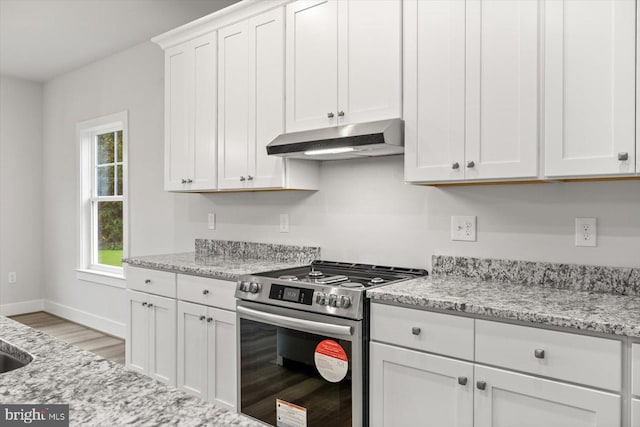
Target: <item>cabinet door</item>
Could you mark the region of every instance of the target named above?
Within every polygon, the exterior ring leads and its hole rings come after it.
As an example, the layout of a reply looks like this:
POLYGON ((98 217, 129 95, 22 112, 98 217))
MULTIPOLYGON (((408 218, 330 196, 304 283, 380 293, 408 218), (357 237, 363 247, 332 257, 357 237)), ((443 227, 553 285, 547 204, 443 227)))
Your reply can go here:
POLYGON ((286 5, 286 128, 288 132, 333 126, 337 123, 337 56, 337 0, 301 0, 286 5))
POLYGON ((207 396, 207 321, 207 306, 179 301, 177 305, 178 309, 177 382, 179 388, 205 400, 207 396))
POLYGON ((217 36, 216 31, 196 39, 192 42, 194 70, 193 75, 193 101, 192 105, 193 111, 192 116, 193 136, 193 156, 190 160, 193 169, 188 178, 193 180, 189 187, 190 190, 209 190, 217 188, 216 157, 216 138, 217 60, 217 36))
POLYGON ((193 153, 192 134, 190 116, 190 104, 193 98, 192 92, 193 84, 193 52, 191 43, 186 43, 169 49, 165 53, 165 190, 182 190, 186 189, 184 182, 189 178, 193 161, 193 153))
POLYGON ((584 426, 607 427, 621 425, 621 402, 619 396, 595 390, 486 367, 475 366, 475 380, 487 383, 484 391, 476 388, 474 406, 476 427, 505 426, 536 427, 540 426, 557 427, 580 427, 584 426))
POLYGON ((545 94, 545 174, 549 176, 567 176, 631 174, 635 172, 635 74, 636 0, 597 1, 589 0, 546 0, 545 5, 545 94), (618 153, 627 153, 628 161, 618 161, 618 153))
POLYGON ((395 0, 348 0, 338 2, 338 112, 343 111, 344 115, 338 114, 338 124, 355 123, 401 117, 402 83, 402 2, 395 0))
POLYGON ((640 427, 640 399, 632 399, 631 402, 631 427, 640 427))
POLYGON ((248 89, 249 77, 248 60, 249 56, 248 47, 248 25, 246 20, 236 24, 219 30, 219 87, 218 110, 219 117, 218 140, 218 184, 220 189, 231 189, 244 188, 246 183, 247 169, 249 112, 248 108, 249 94, 248 89))
POLYGON ((466 104, 465 179, 534 178, 538 176, 538 31, 538 0, 468 0, 466 6, 466 104))
POLYGON ((209 325, 208 334, 208 368, 209 400, 234 412, 237 404, 237 384, 236 313, 231 311, 210 308, 207 320, 209 325))
POLYGON ((465 79, 465 2, 444 0, 432 1, 404 0, 404 105, 405 129, 405 179, 411 182, 460 180, 464 178, 465 99, 464 83, 465 79))
POLYGON ((473 427, 473 364, 392 346, 371 342, 370 347, 370 422, 372 426, 405 427, 427 426, 456 427, 473 427))
POLYGON ((250 97, 249 106, 249 131, 248 174, 252 179, 247 181, 247 188, 278 188, 284 186, 283 159, 275 156, 268 156, 266 152, 266 145, 284 131, 284 8, 278 8, 253 18, 249 19, 249 91, 250 97))
POLYGON ((166 298, 152 295, 149 295, 149 326, 148 330, 149 336, 149 370, 148 374, 152 377, 162 382, 175 386, 176 384, 176 300, 166 298))
POLYGON ((130 368, 138 372, 147 374, 148 370, 149 359, 148 320, 148 295, 143 293, 127 290, 129 308, 128 313, 126 348, 126 365, 130 368))

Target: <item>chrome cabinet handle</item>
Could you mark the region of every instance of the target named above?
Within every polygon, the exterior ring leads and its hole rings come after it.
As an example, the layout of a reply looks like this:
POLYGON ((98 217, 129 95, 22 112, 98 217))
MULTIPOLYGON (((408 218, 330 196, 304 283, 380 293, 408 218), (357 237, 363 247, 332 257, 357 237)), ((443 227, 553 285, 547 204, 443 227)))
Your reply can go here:
POLYGON ((153 305, 154 304, 150 303, 148 305, 149 308, 153 307, 153 305))
POLYGON ((338 112, 338 116, 340 117, 344 117, 345 114, 344 111, 343 112, 342 110, 338 112))
POLYGON ((421 328, 417 327, 412 327, 412 334, 417 336, 421 334, 421 328))
POLYGON ((477 388, 480 390, 485 390, 486 388, 487 383, 484 381, 477 381, 477 388))
POLYGON ((467 168, 471 168, 475 167, 475 165, 474 161, 468 161, 467 164, 467 168))
POLYGON ((187 179, 186 181, 187 183, 191 183, 194 181, 191 179, 187 179))
POLYGON ((206 316, 202 315, 199 317, 200 322, 201 321, 205 320, 206 316))
POLYGON ((454 162, 452 165, 452 169, 456 170, 459 169, 460 166, 458 162, 454 162))
POLYGON ((334 117, 334 113, 333 112, 329 112, 328 114, 327 112, 327 116, 328 118, 332 118, 334 117))
POLYGON ((209 294, 209 290, 205 289, 202 291, 203 296, 204 295, 205 295, 209 294))
POLYGON ((546 358, 545 357, 545 350, 541 349, 536 349, 535 348, 534 353, 535 358, 542 359, 546 358))
POLYGON ((145 307, 149 304, 147 302, 143 302, 142 305, 143 306, 145 307))
POLYGON ((181 182, 182 184, 186 184, 187 182, 187 180, 186 179, 182 179, 181 182))
POLYGON ((249 175, 248 174, 247 179, 248 181, 252 181, 254 178, 253 176, 249 175))
POLYGON ((144 283, 146 284, 150 284, 151 282, 151 280, 150 279, 146 279, 144 283))
POLYGON ((619 153, 618 154, 618 160, 621 161, 627 161, 629 158, 628 152, 621 152, 619 153))
POLYGON ((247 179, 243 176, 240 176, 240 181, 242 182, 246 180, 247 179))
POLYGON ((212 317, 208 317, 207 320, 208 323, 212 322, 213 318, 212 317))
POLYGON ((468 382, 468 381, 467 377, 458 377, 457 380, 458 384, 464 386, 466 386, 468 382))

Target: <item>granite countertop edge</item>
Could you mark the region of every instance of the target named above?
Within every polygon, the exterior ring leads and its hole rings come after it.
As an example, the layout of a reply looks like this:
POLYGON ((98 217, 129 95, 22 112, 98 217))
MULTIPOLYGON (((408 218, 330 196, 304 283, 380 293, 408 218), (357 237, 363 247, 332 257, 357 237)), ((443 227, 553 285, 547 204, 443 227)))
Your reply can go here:
POLYGON ((633 338, 640 338, 640 297, 608 294, 598 294, 582 291, 562 290, 508 283, 496 284, 496 282, 464 279, 457 277, 431 277, 414 279, 366 291, 368 297, 372 302, 397 304, 403 306, 449 312, 453 315, 460 313, 483 316, 490 319, 518 321, 534 325, 559 327, 565 329, 600 333, 633 338), (435 292, 430 292, 429 285, 446 284, 454 289, 460 283, 478 288, 478 292, 469 297, 462 292, 458 296, 454 290, 450 296, 444 296, 435 292), (529 288, 531 295, 514 292, 520 298, 513 304, 513 292, 508 291, 510 286, 529 288), (555 310, 528 308, 542 302, 553 305, 555 310), (486 300, 482 301, 483 286, 494 292, 486 300), (561 297, 554 301, 545 300, 549 295, 561 297), (625 308, 620 308, 616 302, 627 303, 625 308), (505 298, 505 304, 491 300, 505 298), (504 295, 494 291, 504 287, 504 295), (534 297, 538 291, 540 298, 534 297), (562 311, 565 304, 566 310, 562 311))

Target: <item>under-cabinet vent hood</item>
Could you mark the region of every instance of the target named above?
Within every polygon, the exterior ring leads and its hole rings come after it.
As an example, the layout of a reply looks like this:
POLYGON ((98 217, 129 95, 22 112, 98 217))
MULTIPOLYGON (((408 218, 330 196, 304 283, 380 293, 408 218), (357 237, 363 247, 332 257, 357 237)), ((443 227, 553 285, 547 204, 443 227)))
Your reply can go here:
POLYGON ((333 160, 402 154, 404 150, 404 139, 403 135, 404 123, 401 119, 393 119, 379 121, 345 125, 327 128, 305 131, 281 134, 266 146, 268 155, 311 160, 333 160))

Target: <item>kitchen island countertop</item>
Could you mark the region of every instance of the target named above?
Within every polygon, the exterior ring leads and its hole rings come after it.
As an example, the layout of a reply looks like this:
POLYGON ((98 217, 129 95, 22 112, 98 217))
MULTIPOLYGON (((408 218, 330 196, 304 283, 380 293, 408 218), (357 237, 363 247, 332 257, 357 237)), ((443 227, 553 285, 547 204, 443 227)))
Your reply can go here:
POLYGON ((70 424, 80 426, 132 425, 231 426, 257 427, 261 424, 197 398, 112 362, 0 315, 0 339, 33 355, 33 361, 24 367, 0 375, 0 403, 70 404, 70 424))

